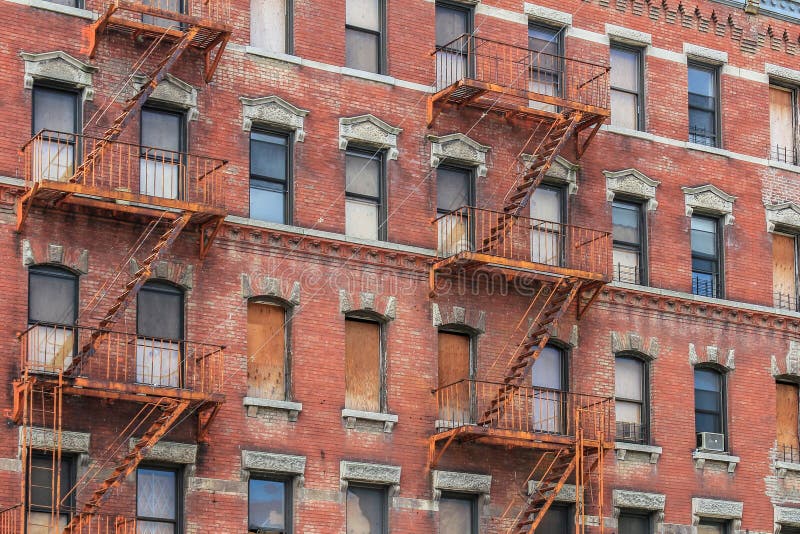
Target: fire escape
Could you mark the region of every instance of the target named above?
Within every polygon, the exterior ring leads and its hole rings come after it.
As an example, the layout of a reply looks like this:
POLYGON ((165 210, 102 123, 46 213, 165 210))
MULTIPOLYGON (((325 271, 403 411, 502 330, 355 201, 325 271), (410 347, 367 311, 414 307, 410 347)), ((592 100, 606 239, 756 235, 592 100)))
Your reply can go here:
MULTIPOLYGON (((189 0, 183 13, 170 10, 178 3, 114 0, 88 29, 92 58, 103 40, 124 35, 148 48, 133 65, 131 76, 143 74, 145 79, 124 103, 119 114, 100 136, 40 131, 21 149, 27 188, 17 201, 17 231, 21 232, 32 209, 97 214, 143 225, 145 230, 86 308, 106 310, 95 325, 82 315, 74 326, 31 325, 19 335, 20 347, 19 376, 14 382, 14 404, 11 417, 20 427, 23 474, 20 503, 0 512, 0 534, 15 534, 29 530, 33 491, 49 490, 49 523, 35 532, 122 534, 137 532, 136 520, 111 497, 162 437, 191 416, 198 426, 188 433, 199 442, 207 442, 209 428, 223 401, 224 347, 183 340, 153 339, 115 329, 159 262, 164 259, 182 234, 194 232, 199 236, 199 257, 206 256, 226 216, 222 203, 222 172, 227 162, 184 152, 173 152, 124 142, 119 139, 164 77, 179 61, 202 62, 205 82, 211 81, 231 33, 227 25, 227 0, 189 0), (76 415, 65 407, 65 399, 86 398, 79 404, 103 417, 108 413, 135 413, 131 421, 112 439, 78 483, 70 486, 61 470, 63 429, 76 415), (114 515, 100 513, 104 506, 114 509, 114 515)), ((105 439, 100 431, 91 439, 105 439)))
POLYGON ((534 295, 511 340, 496 360, 507 366, 495 381, 466 378, 435 390, 439 414, 435 432, 429 440, 429 465, 434 470, 453 443, 525 448, 534 464, 514 506, 510 506, 503 520, 509 534, 533 533, 543 521, 565 483, 576 485, 575 518, 576 532, 587 532, 587 515, 603 516, 603 454, 614 439, 609 431, 611 399, 532 386, 531 370, 557 326, 572 308, 581 319, 610 278, 611 240, 610 233, 531 217, 529 204, 534 193, 543 182, 556 157, 573 143, 576 155, 580 158, 609 114, 609 68, 604 65, 539 52, 465 34, 434 52, 437 65, 437 91, 429 98, 427 110, 429 128, 441 114, 480 111, 469 116, 524 125, 526 141, 519 152, 532 154, 514 177, 514 184, 497 211, 468 205, 436 218, 439 257, 430 270, 431 297, 436 297, 437 277, 461 277, 469 281, 477 272, 499 273, 504 281, 520 280, 534 295))

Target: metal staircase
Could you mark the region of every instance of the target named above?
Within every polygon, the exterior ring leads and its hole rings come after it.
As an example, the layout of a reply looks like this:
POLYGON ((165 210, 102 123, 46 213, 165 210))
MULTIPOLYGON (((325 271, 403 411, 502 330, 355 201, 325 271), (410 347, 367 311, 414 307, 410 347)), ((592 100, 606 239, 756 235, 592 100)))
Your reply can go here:
MULTIPOLYGON (((545 465, 546 469, 544 475, 535 485, 516 524, 509 532, 509 534, 524 534, 533 533, 542 521, 558 494, 576 469, 578 459, 573 449, 565 447, 553 453, 546 453, 540 458, 539 465, 545 465)), ((534 469, 533 474, 538 470, 534 469)))

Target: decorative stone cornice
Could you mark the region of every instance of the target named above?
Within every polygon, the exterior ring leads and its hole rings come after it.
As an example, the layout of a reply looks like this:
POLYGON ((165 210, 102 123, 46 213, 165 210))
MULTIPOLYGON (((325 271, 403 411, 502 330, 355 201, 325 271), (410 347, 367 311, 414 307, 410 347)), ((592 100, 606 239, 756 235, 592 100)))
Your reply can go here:
POLYGON ((770 369, 773 377, 790 376, 800 379, 800 342, 793 340, 789 340, 789 347, 783 363, 777 360, 775 355, 771 355, 771 364, 770 369))
POLYGON ((692 498, 692 526, 698 525, 701 519, 707 518, 732 520, 732 526, 734 531, 739 529, 741 525, 743 506, 742 502, 697 498, 692 498))
MULTIPOLYGON (((555 498, 555 502, 570 503, 574 503, 576 499, 576 494, 577 490, 575 485, 569 484, 564 484, 555 498)), ((541 481, 537 480, 528 480, 527 491, 528 495, 532 495, 541 481)))
POLYGON ((268 473, 275 473, 303 477, 306 465, 306 457, 302 456, 272 453, 247 450, 242 450, 242 475, 245 480, 249 479, 250 473, 252 471, 268 473))
MULTIPOLYGON (((193 285, 194 265, 170 261, 163 260, 154 263, 151 272, 150 279, 160 279, 169 281, 188 290, 192 289, 193 285)), ((139 271, 140 267, 139 263, 132 257, 128 265, 132 276, 139 271)))
POLYGON ((660 349, 658 339, 654 337, 647 338, 635 332, 620 333, 615 331, 611 331, 611 352, 615 354, 625 352, 636 352, 647 356, 652 359, 657 359, 659 354, 660 349))
POLYGON ((241 97, 243 121, 242 127, 244 131, 250 131, 253 123, 277 127, 294 131, 294 141, 303 142, 305 137, 304 120, 309 111, 296 107, 278 96, 269 96, 254 98, 241 97))
POLYGON ((800 84, 800 70, 793 69, 783 66, 766 63, 765 66, 765 71, 767 75, 773 78, 778 78, 796 84, 800 84))
POLYGON ((396 305, 397 299, 393 296, 382 296, 377 299, 375 293, 367 292, 351 293, 344 289, 339 289, 339 309, 341 313, 352 314, 363 312, 376 316, 384 321, 390 321, 396 319, 396 305))
POLYGON ((261 275, 254 273, 241 273, 242 297, 246 299, 254 297, 269 297, 277 299, 291 306, 296 306, 300 304, 301 285, 299 281, 286 281, 265 275, 261 275))
MULTIPOLYGON (((171 74, 167 73, 162 81, 158 84, 148 100, 151 101, 160 102, 183 109, 187 111, 187 118, 190 122, 196 120, 199 116, 197 101, 198 94, 196 88, 171 74)), ((147 77, 140 75, 133 76, 133 86, 136 91, 140 90, 147 81, 147 77)))
POLYGON ((695 187, 682 187, 685 197, 685 215, 691 217, 694 211, 724 216, 724 223, 728 225, 732 224, 734 220, 733 211, 733 203, 737 198, 724 192, 712 184, 695 187))
POLYGON ((778 203, 780 204, 765 205, 766 220, 768 232, 774 232, 776 227, 800 232, 800 206, 792 202, 778 203))
POLYGON ((606 178, 606 197, 609 202, 613 201, 615 196, 619 194, 631 196, 646 200, 648 211, 654 211, 657 207, 658 203, 656 200, 656 189, 660 182, 652 179, 635 169, 625 169, 617 171, 602 171, 606 178))
POLYGON ((397 147, 397 136, 402 132, 401 128, 392 126, 371 114, 339 119, 339 150, 346 150, 350 142, 371 147, 387 150, 387 159, 396 160, 399 153, 397 147))
POLYGON ((656 512, 657 517, 655 521, 663 522, 666 496, 662 494, 658 494, 615 489, 613 492, 613 514, 615 518, 619 517, 621 509, 643 510, 656 512))
POLYGON ((486 326, 486 312, 482 310, 469 310, 466 308, 458 306, 448 306, 440 307, 435 301, 432 305, 432 318, 434 327, 449 326, 464 327, 476 333, 484 333, 486 326))
POLYGON ((694 366, 700 364, 714 364, 725 369, 727 371, 731 371, 735 369, 735 350, 732 348, 728 349, 723 361, 722 352, 718 347, 709 345, 705 347, 705 352, 698 352, 694 343, 689 343, 688 357, 690 365, 694 366))
POLYGON ((20 55, 25 63, 24 88, 32 89, 35 81, 40 79, 56 81, 70 85, 83 90, 82 95, 84 101, 92 101, 94 96, 94 90, 92 81, 93 75, 98 68, 83 62, 62 51, 54 51, 42 53, 31 53, 21 52, 20 55))
POLYGON ((27 267, 41 263, 60 265, 64 266, 80 273, 85 274, 89 272, 89 255, 88 250, 69 247, 56 243, 32 242, 27 239, 23 239, 21 243, 22 249, 22 264, 27 267))
POLYGON ((461 133, 453 133, 442 136, 426 136, 431 145, 431 166, 435 168, 444 163, 453 163, 475 167, 477 176, 482 177, 487 176, 486 155, 491 148, 481 144, 461 133))
POLYGON ((372 484, 386 485, 390 487, 390 497, 396 497, 399 493, 399 489, 401 474, 401 466, 355 462, 342 460, 340 463, 340 487, 343 492, 346 491, 350 482, 362 482, 372 484))
MULTIPOLYGON (((569 196, 578 192, 577 174, 580 169, 580 165, 571 162, 560 155, 556 155, 552 165, 545 175, 545 180, 548 182, 566 185, 569 196)), ((534 163, 536 158, 532 155, 528 154, 522 154, 521 158, 526 169, 529 169, 534 163)))

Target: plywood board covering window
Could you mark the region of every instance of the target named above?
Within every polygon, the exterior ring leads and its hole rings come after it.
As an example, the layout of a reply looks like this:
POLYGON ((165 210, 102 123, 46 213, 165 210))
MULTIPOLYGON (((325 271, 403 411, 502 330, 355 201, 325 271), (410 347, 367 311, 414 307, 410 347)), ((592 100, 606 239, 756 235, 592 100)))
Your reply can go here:
POLYGON ((283 307, 274 304, 251 302, 248 305, 247 345, 248 349, 248 395, 254 397, 281 400, 285 400, 286 396, 286 312, 283 307))
POLYGON ((346 408, 374 412, 381 412, 381 390, 382 386, 381 371, 381 325, 377 322, 354 319, 346 319, 345 324, 345 341, 346 408))
POLYGON ((794 304, 794 300, 797 294, 796 271, 795 237, 781 234, 773 234, 773 288, 776 305, 786 308, 786 304, 794 304))
POLYGON ((777 404, 777 437, 779 446, 791 447, 796 450, 800 445, 798 441, 798 384, 782 383, 777 384, 777 392, 776 396, 777 404))
POLYGON ((444 332, 438 332, 438 376, 441 399, 439 419, 465 423, 469 423, 470 403, 470 383, 466 380, 471 378, 470 351, 470 336, 463 334, 444 332))

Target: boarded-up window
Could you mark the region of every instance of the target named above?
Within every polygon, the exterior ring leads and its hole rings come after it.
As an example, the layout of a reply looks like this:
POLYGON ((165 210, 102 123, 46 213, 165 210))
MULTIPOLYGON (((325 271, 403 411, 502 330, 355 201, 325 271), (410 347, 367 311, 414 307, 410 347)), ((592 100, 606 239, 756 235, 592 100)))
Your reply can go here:
POLYGON ((770 155, 771 159, 795 164, 795 121, 794 116, 795 112, 794 93, 791 89, 777 86, 770 86, 770 155))
POLYGON ((281 400, 286 400, 286 313, 284 308, 278 305, 255 302, 249 302, 248 307, 247 343, 248 349, 248 395, 254 397, 281 400))
POLYGON ((777 307, 788 309, 796 309, 797 303, 797 278, 795 244, 795 237, 773 233, 773 281, 774 303, 777 307))
POLYGON ((777 387, 776 398, 777 404, 776 408, 777 418, 777 438, 779 446, 790 447, 797 450, 800 445, 798 441, 798 384, 782 383, 778 382, 777 387))
POLYGON ((470 423, 470 384, 468 380, 471 376, 470 353, 470 337, 463 334, 444 332, 439 332, 438 339, 438 371, 440 419, 462 424, 470 423))
POLYGON ((381 412, 382 377, 381 372, 381 325, 377 322, 355 319, 346 319, 345 324, 345 335, 346 339, 345 354, 346 408, 374 412, 381 412))

